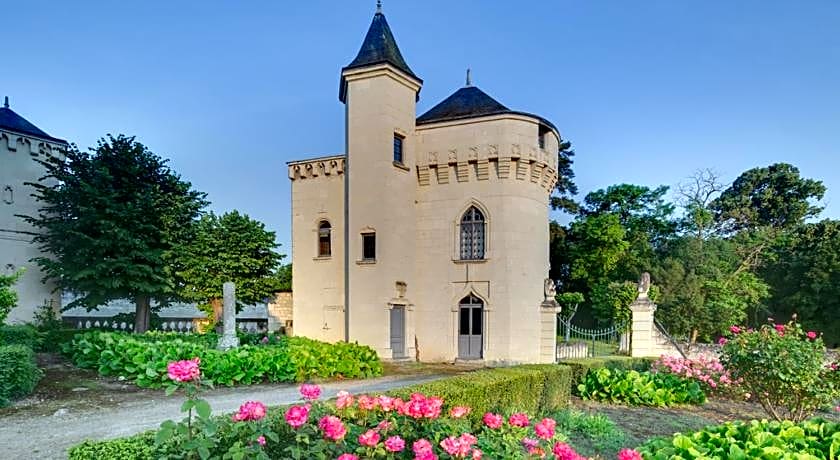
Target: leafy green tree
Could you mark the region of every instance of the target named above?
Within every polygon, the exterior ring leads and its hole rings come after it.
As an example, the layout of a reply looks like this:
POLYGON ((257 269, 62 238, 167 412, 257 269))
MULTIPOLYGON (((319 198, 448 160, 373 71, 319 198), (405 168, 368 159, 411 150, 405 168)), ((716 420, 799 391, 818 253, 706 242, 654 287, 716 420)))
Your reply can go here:
POLYGON ((9 313, 17 304, 18 298, 17 292, 13 288, 13 286, 22 275, 23 271, 19 271, 10 275, 4 275, 0 274, 0 324, 3 324, 9 313))
POLYGON ((222 306, 222 287, 225 282, 235 282, 237 307, 262 301, 280 288, 281 279, 277 276, 281 261, 285 256, 276 252, 275 233, 265 229, 264 224, 236 211, 219 216, 212 213, 203 216, 196 224, 193 237, 177 248, 177 275, 182 284, 180 295, 185 299, 197 302, 200 309, 212 314, 216 320, 220 319, 222 306))
POLYGON ((87 153, 80 152, 74 144, 66 151, 66 161, 55 156, 39 162, 46 168, 46 178, 52 181, 31 184, 36 190, 34 196, 41 205, 38 216, 22 216, 41 231, 34 239, 46 255, 35 259, 49 279, 54 280, 60 288, 79 295, 66 308, 80 306, 92 311, 111 300, 129 298, 135 301, 135 330, 141 333, 149 328, 152 298, 163 304, 176 295, 174 279, 170 270, 174 244, 181 240, 206 203, 204 194, 193 190, 192 186, 167 166, 166 162, 132 137, 109 135, 87 153))
POLYGON ((745 230, 752 230, 763 227, 770 227, 778 229, 788 229, 800 224, 806 219, 818 215, 823 208, 815 205, 813 201, 822 199, 826 189, 821 181, 802 178, 797 168, 787 163, 778 163, 766 167, 750 169, 739 176, 730 187, 723 191, 720 196, 710 203, 710 207, 714 211, 716 220, 720 222, 724 230, 729 234, 745 230))
POLYGON ((769 312, 778 321, 789 318, 796 313, 800 322, 810 329, 822 331, 827 345, 834 347, 840 346, 840 220, 824 220, 817 223, 805 224, 790 232, 774 250, 775 254, 774 261, 761 269, 760 273, 770 286, 772 295, 767 302, 769 312))
POLYGON ((554 190, 550 199, 551 209, 564 211, 573 214, 577 213, 579 206, 572 196, 576 195, 578 190, 574 180, 575 175, 572 168, 574 152, 569 141, 559 139, 558 157, 557 166, 558 177, 555 184, 554 190))
POLYGON ((629 244, 625 239, 626 231, 621 225, 618 217, 614 214, 599 214, 585 217, 572 223, 570 227, 571 238, 569 243, 570 267, 570 279, 582 281, 586 286, 592 286, 608 278, 628 249, 629 244))
POLYGON ((277 286, 276 287, 277 291, 282 292, 290 292, 292 289, 292 263, 280 265, 274 274, 276 281, 277 286))
POLYGON ((592 289, 591 296, 592 308, 596 318, 600 321, 605 322, 615 321, 618 324, 629 325, 631 318, 631 312, 629 307, 636 298, 638 294, 638 284, 630 281, 620 282, 603 282, 595 285, 592 289))

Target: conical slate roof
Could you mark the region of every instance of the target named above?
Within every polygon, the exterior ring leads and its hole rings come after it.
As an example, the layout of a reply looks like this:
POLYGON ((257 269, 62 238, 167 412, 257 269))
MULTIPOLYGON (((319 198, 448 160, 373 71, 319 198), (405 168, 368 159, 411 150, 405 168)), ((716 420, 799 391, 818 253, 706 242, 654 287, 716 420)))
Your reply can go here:
MULTIPOLYGON (((381 11, 377 11, 374 16, 359 52, 353 61, 342 69, 342 71, 381 64, 389 64, 406 74, 422 83, 421 79, 416 76, 405 61, 398 47, 385 17, 381 11)), ((339 99, 343 102, 345 101, 345 81, 343 76, 341 79, 339 99)))
POLYGON ((0 107, 0 128, 20 134, 29 136, 60 143, 67 143, 64 140, 52 137, 25 119, 9 108, 7 97, 3 107, 0 107))
POLYGON ((557 130, 551 122, 539 116, 525 112, 511 110, 475 86, 464 86, 417 118, 416 122, 418 125, 439 122, 503 114, 516 114, 535 118, 552 129, 557 130))

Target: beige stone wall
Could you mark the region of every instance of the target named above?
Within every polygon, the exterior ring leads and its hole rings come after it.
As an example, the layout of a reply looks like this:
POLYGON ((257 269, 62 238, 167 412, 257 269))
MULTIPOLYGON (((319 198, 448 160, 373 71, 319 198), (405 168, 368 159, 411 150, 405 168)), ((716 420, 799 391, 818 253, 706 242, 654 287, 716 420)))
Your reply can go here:
POLYGON ((57 310, 60 306, 60 293, 53 292, 54 284, 42 284, 43 274, 37 265, 29 260, 42 254, 32 242, 36 229, 15 215, 36 215, 39 205, 31 195, 35 190, 23 183, 36 181, 45 174, 43 167, 34 160, 39 159, 46 159, 48 155, 61 155, 61 145, 5 131, 0 131, 0 273, 8 274, 22 268, 26 271, 15 286, 19 298, 17 307, 11 310, 7 321, 11 323, 27 322, 33 320, 38 307, 51 302, 57 310))
POLYGON ((286 333, 292 336, 293 328, 293 299, 292 292, 277 292, 267 305, 268 323, 268 329, 271 331, 277 331, 282 327, 286 328, 286 333))
MULTIPOLYGON (((343 72, 347 83, 346 97, 348 165, 349 305, 350 339, 371 346, 384 358, 391 358, 389 303, 398 296, 397 283, 405 283, 406 291, 401 301, 408 305, 405 330, 407 338, 413 334, 414 314, 410 307, 419 292, 415 278, 415 270, 429 267, 416 264, 414 241, 416 214, 415 198, 416 192, 414 130, 416 112, 415 103, 419 83, 386 65, 343 72), (376 232, 376 261, 364 261, 362 255, 362 236, 363 232, 376 232), (403 135, 404 165, 393 164, 394 134, 403 135)), ((406 343, 407 356, 413 356, 413 342, 406 343)))
POLYGON ((543 281, 548 275, 548 194, 555 174, 550 163, 555 157, 537 148, 537 122, 519 117, 498 117, 485 120, 438 124, 418 127, 417 257, 419 294, 416 310, 416 333, 421 359, 429 361, 452 361, 458 356, 458 303, 471 292, 485 301, 484 360, 490 362, 542 362, 548 359, 541 354, 542 335, 554 335, 554 321, 550 321, 552 331, 543 330, 544 320, 540 305, 543 300, 543 281), (485 261, 459 261, 460 218, 471 205, 476 205, 485 215, 487 236, 485 261))
POLYGON ((293 290, 294 295, 293 310, 294 322, 293 329, 295 334, 332 342, 344 339, 344 200, 344 181, 345 163, 343 155, 290 163, 288 167, 289 177, 292 181, 292 236, 293 290), (318 225, 325 220, 331 224, 331 257, 318 257, 318 225))

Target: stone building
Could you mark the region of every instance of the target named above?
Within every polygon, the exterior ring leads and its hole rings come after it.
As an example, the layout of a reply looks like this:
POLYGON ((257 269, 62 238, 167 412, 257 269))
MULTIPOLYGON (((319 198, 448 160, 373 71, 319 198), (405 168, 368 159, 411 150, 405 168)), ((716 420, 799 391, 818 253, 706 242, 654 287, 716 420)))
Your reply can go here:
POLYGON ((31 195, 35 190, 26 182, 36 182, 44 175, 44 167, 34 160, 53 155, 62 155, 67 146, 66 141, 52 137, 19 115, 9 107, 7 96, 0 111, 0 273, 8 274, 24 268, 23 277, 14 285, 18 295, 18 306, 11 311, 7 319, 10 323, 32 321, 37 308, 47 303, 57 309, 60 304, 60 293, 54 291, 54 285, 42 283, 43 274, 37 264, 29 260, 42 254, 32 242, 36 229, 19 217, 19 215, 36 215, 39 205, 31 195))
POLYGON ((288 162, 288 174, 292 182, 293 324, 295 334, 330 341, 350 340, 371 346, 385 359, 418 359, 422 361, 484 360, 489 363, 554 362, 557 311, 542 305, 549 266, 548 200, 557 178, 558 129, 541 116, 509 109, 469 82, 418 118, 415 110, 423 82, 403 58, 384 15, 377 10, 357 57, 341 70, 339 96, 346 109, 346 154, 288 162))

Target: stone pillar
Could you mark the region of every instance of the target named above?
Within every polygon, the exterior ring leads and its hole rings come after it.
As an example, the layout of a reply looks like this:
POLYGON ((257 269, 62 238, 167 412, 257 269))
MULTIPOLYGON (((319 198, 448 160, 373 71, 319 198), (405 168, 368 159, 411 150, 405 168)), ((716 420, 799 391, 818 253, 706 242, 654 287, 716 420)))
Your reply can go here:
POLYGON ((653 332, 655 327, 654 322, 654 314, 656 307, 654 303, 645 296, 641 296, 629 306, 632 313, 631 342, 631 357, 654 357, 658 356, 653 332))
POLYGON ((224 282, 223 287, 223 335, 220 339, 218 349, 225 350, 239 346, 239 340, 236 334, 236 309, 235 286, 234 282, 224 282))
POLYGON ((557 358, 557 321, 558 315, 561 311, 561 306, 553 299, 543 301, 540 307, 540 348, 539 363, 554 363, 557 358))

